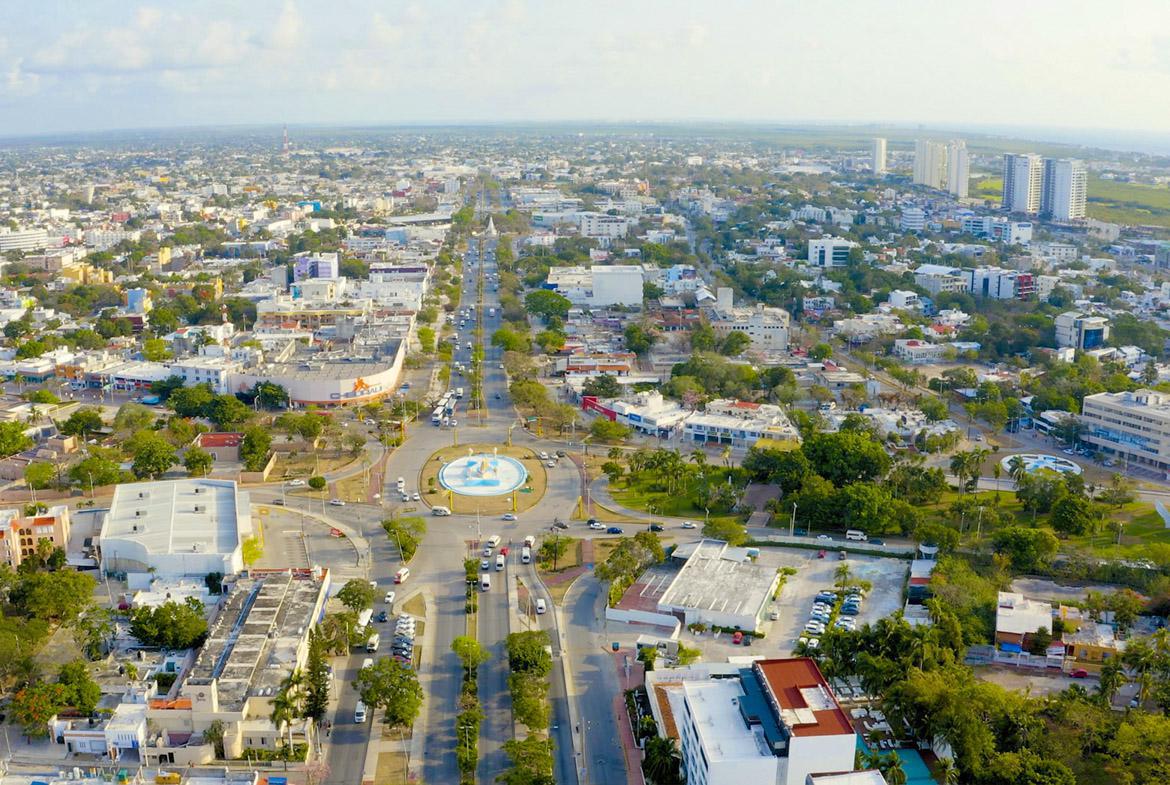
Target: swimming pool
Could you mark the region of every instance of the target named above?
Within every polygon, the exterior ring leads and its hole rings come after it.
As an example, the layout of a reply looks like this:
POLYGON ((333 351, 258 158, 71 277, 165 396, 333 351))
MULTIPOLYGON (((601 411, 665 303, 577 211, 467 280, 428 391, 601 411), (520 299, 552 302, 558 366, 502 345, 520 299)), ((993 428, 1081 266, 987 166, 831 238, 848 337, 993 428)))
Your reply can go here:
MULTIPOLYGON (((939 785, 932 776, 920 753, 914 749, 898 749, 894 751, 902 761, 902 768, 907 778, 907 785, 939 785)), ((857 749, 863 753, 867 753, 870 749, 860 733, 857 737, 857 749)))

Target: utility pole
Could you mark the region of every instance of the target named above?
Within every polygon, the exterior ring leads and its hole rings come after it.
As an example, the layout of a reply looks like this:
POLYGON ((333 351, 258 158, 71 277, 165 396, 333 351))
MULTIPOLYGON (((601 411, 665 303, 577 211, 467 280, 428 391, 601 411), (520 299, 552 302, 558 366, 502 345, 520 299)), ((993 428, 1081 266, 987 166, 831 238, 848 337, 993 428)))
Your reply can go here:
POLYGON ((797 504, 795 501, 793 504, 792 514, 790 522, 790 529, 789 536, 794 536, 795 521, 797 509, 797 504))

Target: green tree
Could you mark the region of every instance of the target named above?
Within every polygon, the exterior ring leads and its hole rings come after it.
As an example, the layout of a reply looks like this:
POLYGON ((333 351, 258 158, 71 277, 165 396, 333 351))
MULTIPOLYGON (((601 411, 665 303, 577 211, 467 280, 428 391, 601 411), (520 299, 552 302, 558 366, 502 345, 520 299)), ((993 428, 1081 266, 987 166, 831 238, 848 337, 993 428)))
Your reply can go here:
POLYGON ((623 332, 626 348, 640 357, 645 356, 653 346, 656 340, 656 334, 642 325, 634 322, 626 326, 623 332))
POLYGON ((629 428, 619 423, 607 419, 603 417, 599 417, 592 422, 590 428, 590 432, 595 440, 599 442, 615 443, 623 441, 629 434, 629 428))
POLYGON ((256 382, 250 393, 252 397, 260 407, 269 410, 282 410, 288 407, 290 400, 288 392, 282 385, 269 381, 256 382))
POLYGON ((148 338, 143 341, 141 353, 144 360, 151 362, 162 362, 171 358, 172 354, 168 349, 164 340, 160 338, 148 338))
POLYGON ((752 446, 741 462, 742 468, 747 471, 755 482, 765 482, 779 486, 785 493, 789 493, 801 487, 804 481, 812 471, 811 463, 802 450, 777 447, 752 446))
POLYGON ((492 658, 490 651, 471 636, 458 636, 452 641, 451 649, 459 658, 465 672, 464 676, 465 680, 473 678, 475 671, 492 658))
POLYGON ((692 351, 697 352, 709 352, 715 350, 717 343, 717 337, 712 327, 708 323, 703 323, 692 329, 690 336, 690 342, 692 351))
POLYGON ((426 519, 420 516, 406 516, 387 519, 381 523, 391 541, 399 546, 401 559, 406 563, 412 559, 427 530, 426 519))
POLYGON ((838 486, 860 481, 867 482, 883 477, 890 468, 891 460, 882 445, 867 434, 848 431, 832 433, 818 433, 807 439, 800 448, 810 462, 813 471, 838 486))
POLYGON ((1135 498, 1133 481, 1122 475, 1115 473, 1110 478, 1110 482, 1108 486, 1099 492, 1097 498, 1103 503, 1116 509, 1133 502, 1135 498))
POLYGON ((717 518, 706 521, 702 529, 703 536, 712 539, 723 540, 734 546, 740 545, 748 539, 746 528, 737 522, 732 520, 717 518))
POLYGON ((10 600, 32 617, 47 621, 58 621, 64 624, 70 623, 89 608, 96 581, 90 574, 67 570, 59 570, 51 572, 40 571, 22 576, 19 583, 10 593, 10 600))
POLYGON ((31 462, 25 467, 24 476, 25 481, 28 486, 33 489, 40 490, 47 488, 53 483, 56 477, 56 471, 52 464, 41 462, 31 462))
POLYGON ((553 317, 563 319, 567 317, 572 304, 569 299, 551 290, 540 289, 527 294, 524 301, 527 311, 541 317, 546 320, 553 317))
POLYGON ((359 579, 350 579, 335 596, 340 602, 352 611, 356 613, 373 606, 377 596, 376 589, 367 581, 359 579))
POLYGON ((1018 572, 1033 572, 1046 565, 1057 552, 1058 542, 1052 532, 1045 529, 1032 529, 1019 526, 1009 526, 996 531, 991 539, 994 551, 1008 557, 1014 570, 1018 572))
POLYGON ((101 448, 90 447, 88 456, 72 466, 69 471, 69 475, 72 480, 86 487, 99 487, 117 484, 125 479, 118 460, 114 456, 113 451, 101 448))
POLYGON ((492 334, 491 340, 491 344, 502 349, 506 352, 511 352, 528 353, 530 349, 530 342, 527 335, 516 331, 506 327, 501 327, 492 334))
POLYGON ((246 470, 252 472, 261 471, 267 463, 271 449, 272 436, 268 430, 259 426, 251 426, 245 429, 239 452, 240 458, 246 470))
POLYGON ((163 437, 155 431, 138 431, 125 445, 133 457, 131 470, 138 479, 154 479, 166 473, 177 461, 176 449, 163 437))
POLYGON ((604 399, 620 397, 622 390, 621 385, 613 375, 603 373, 587 379, 582 386, 582 394, 604 399))
POLYGON ((555 785, 553 770, 552 741, 535 735, 530 735, 522 739, 509 739, 504 742, 503 749, 513 766, 497 777, 497 780, 505 785, 555 785))
POLYGON ((244 423, 252 416, 252 410, 235 396, 229 394, 215 395, 207 406, 206 415, 219 429, 224 430, 235 428, 244 423))
POLYGON ((27 426, 21 422, 13 421, 0 422, 0 458, 5 458, 28 449, 33 445, 33 440, 25 432, 27 426))
POLYGON ((167 399, 167 404, 179 417, 201 417, 208 416, 210 406, 215 396, 210 386, 205 383, 191 387, 181 387, 172 391, 167 399))
POLYGON ((304 677, 305 692, 304 715, 319 723, 327 716, 330 697, 328 650, 328 642, 320 630, 314 629, 310 631, 309 648, 304 677))
POLYGON ((58 672, 57 684, 63 688, 62 695, 65 702, 74 708, 83 716, 88 716, 92 715, 101 699, 101 688, 92 678, 84 661, 80 660, 75 660, 61 666, 58 672))
POLYGON ((85 407, 73 412, 68 419, 59 425, 59 429, 62 434, 69 436, 77 436, 84 440, 103 429, 104 425, 100 412, 97 408, 85 407))
POLYGON ((375 661, 374 665, 361 669, 352 684, 364 703, 372 709, 381 708, 384 712, 385 720, 390 726, 407 727, 412 726, 420 711, 423 700, 423 691, 416 674, 410 667, 392 658, 384 657, 375 661))
POLYGON ((113 422, 116 431, 131 433, 151 427, 155 421, 157 415, 148 407, 139 403, 127 402, 118 409, 113 422))
POLYGON ((751 338, 744 332, 737 330, 731 330, 720 344, 719 352, 727 357, 735 357, 741 354, 751 346, 751 338))
POLYGON ((308 484, 311 489, 316 491, 320 491, 325 489, 327 485, 327 480, 322 476, 313 476, 308 479, 308 484))
POLYGON ((203 604, 194 598, 189 598, 182 603, 169 601, 155 607, 141 607, 134 610, 131 616, 130 633, 145 645, 177 650, 192 648, 203 642, 208 630, 203 604))
POLYGON ((830 344, 824 343, 818 343, 811 348, 808 353, 809 358, 818 362, 831 358, 833 354, 833 350, 830 344))
POLYGON ((183 461, 184 466, 190 476, 195 477, 201 477, 205 476, 210 472, 213 465, 213 456, 206 450, 197 446, 192 446, 185 451, 183 461))
POLYGON ((1066 535, 1080 536, 1094 531, 1099 527, 1101 520, 1100 512, 1094 503, 1083 497, 1070 495, 1066 495, 1055 503, 1052 508, 1050 521, 1054 529, 1066 535))

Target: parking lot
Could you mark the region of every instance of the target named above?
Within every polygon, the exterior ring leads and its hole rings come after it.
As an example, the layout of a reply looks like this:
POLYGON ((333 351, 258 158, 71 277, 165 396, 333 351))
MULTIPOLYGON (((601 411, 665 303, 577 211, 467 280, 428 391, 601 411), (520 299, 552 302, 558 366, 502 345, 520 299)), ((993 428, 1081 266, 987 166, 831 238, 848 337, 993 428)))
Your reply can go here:
MULTIPOLYGON (((764 639, 754 641, 751 648, 733 645, 729 635, 714 636, 710 633, 698 636, 684 630, 681 637, 690 645, 697 645, 703 650, 705 659, 716 661, 739 655, 789 656, 802 632, 818 591, 833 588, 835 571, 841 563, 835 550, 828 550, 824 559, 818 558, 818 552, 813 550, 781 548, 763 548, 758 563, 776 568, 793 567, 798 571, 788 578, 775 607, 779 612, 779 619, 765 622, 762 629, 766 634, 764 639)), ((889 616, 903 607, 902 592, 909 566, 907 560, 850 554, 846 560, 853 574, 853 581, 868 581, 872 586, 856 618, 858 626, 889 616)))

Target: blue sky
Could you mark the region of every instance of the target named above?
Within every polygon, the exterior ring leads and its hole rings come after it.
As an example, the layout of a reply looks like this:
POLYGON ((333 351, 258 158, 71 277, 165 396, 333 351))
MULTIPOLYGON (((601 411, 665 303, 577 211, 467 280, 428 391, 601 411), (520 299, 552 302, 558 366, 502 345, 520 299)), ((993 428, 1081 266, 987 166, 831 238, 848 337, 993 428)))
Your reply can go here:
POLYGON ((1170 131, 1170 0, 1052 0, 955 2, 934 0, 576 0, 457 1, 273 0, 138 3, 131 0, 0 0, 0 135, 129 128, 258 123, 376 124, 566 120, 696 120, 1036 126, 1170 131))

